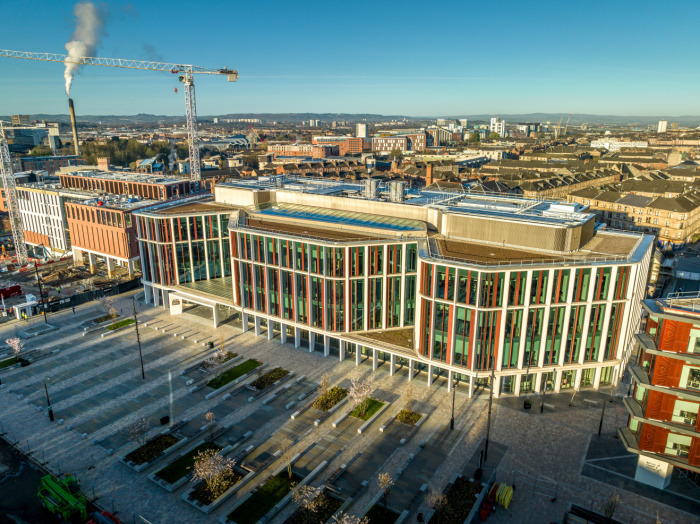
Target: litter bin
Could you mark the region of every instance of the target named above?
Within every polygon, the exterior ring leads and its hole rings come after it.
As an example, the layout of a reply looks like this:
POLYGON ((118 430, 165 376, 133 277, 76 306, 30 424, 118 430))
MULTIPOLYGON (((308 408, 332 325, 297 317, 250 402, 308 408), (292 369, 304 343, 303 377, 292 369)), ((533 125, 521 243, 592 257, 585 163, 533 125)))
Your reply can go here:
POLYGON ((532 402, 528 400, 525 400, 524 403, 524 409, 531 409, 532 405, 532 402))

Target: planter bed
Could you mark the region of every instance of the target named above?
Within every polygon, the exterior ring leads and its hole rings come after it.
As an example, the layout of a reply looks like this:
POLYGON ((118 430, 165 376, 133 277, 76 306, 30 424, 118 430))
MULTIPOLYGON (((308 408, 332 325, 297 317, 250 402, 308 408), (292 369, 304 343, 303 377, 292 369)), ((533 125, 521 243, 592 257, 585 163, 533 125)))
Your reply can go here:
MULTIPOLYGON (((323 523, 329 520, 338 510, 342 505, 344 501, 334 497, 325 492, 324 492, 314 499, 318 506, 316 510, 312 513, 311 522, 319 522, 323 523)), ((298 509, 290 518, 285 521, 285 524, 307 524, 306 513, 298 509)))
POLYGON ((257 391, 261 391, 264 390, 276 382, 289 374, 289 371, 283 368, 279 367, 271 370, 266 373, 257 379, 250 383, 250 387, 257 391))
POLYGON ((360 416, 360 405, 354 408, 350 415, 364 421, 368 421, 375 413, 381 409, 385 402, 380 401, 370 398, 368 401, 368 406, 364 416, 360 416))
POLYGON ((396 419, 397 421, 410 426, 415 426, 416 423, 422 418, 422 414, 412 411, 404 409, 397 414, 396 419))
POLYGON ((216 499, 220 497, 242 479, 243 475, 233 470, 228 476, 225 483, 222 484, 217 493, 211 493, 207 487, 206 482, 200 482, 192 491, 189 495, 190 498, 198 502, 203 506, 208 506, 213 503, 216 499))
POLYGON ((13 356, 7 359, 0 361, 0 369, 3 369, 17 364, 21 364, 23 360, 22 358, 17 358, 13 356))
POLYGON ((369 524, 394 524, 400 515, 390 509, 385 510, 381 502, 377 502, 365 515, 369 520, 369 524))
POLYGON ((130 462, 137 466, 151 461, 166 450, 178 443, 180 439, 169 434, 159 435, 149 441, 144 445, 131 452, 125 456, 125 461, 130 462))
POLYGON ((228 519, 239 524, 253 524, 263 517, 297 485, 304 479, 294 474, 290 480, 287 469, 286 468, 276 475, 271 477, 263 484, 243 503, 227 516, 228 519))
POLYGON ((213 389, 218 389, 222 387, 262 365, 261 361, 250 359, 228 370, 207 382, 207 386, 213 389))
POLYGON ((194 464, 195 458, 199 452, 208 451, 206 450, 214 449, 218 451, 223 448, 210 442, 206 442, 198 446, 180 457, 169 465, 155 473, 155 476, 169 484, 173 484, 184 476, 192 472, 194 464))
POLYGON ((479 483, 473 482, 464 477, 458 477, 452 485, 446 496, 446 504, 440 511, 435 513, 428 523, 435 524, 439 522, 441 524, 462 524, 469 514, 476 502, 483 488, 479 483))
POLYGON ((109 331, 115 331, 118 329, 134 324, 134 319, 130 318, 127 318, 115 323, 108 326, 105 328, 109 331))
POLYGON ((347 397, 347 390, 336 386, 331 388, 323 395, 318 397, 313 404, 313 407, 321 411, 329 412, 334 406, 347 397))

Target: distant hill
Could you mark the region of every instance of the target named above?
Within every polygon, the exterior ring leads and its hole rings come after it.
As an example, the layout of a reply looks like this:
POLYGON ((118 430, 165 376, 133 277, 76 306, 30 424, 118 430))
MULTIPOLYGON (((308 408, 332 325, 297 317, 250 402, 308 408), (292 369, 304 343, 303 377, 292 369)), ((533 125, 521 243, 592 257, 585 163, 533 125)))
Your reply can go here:
MULTIPOLYGON (((468 118, 472 123, 489 121, 491 117, 499 117, 510 123, 521 122, 558 122, 563 114, 559 113, 497 114, 483 114, 422 117, 396 115, 330 113, 236 113, 217 115, 198 115, 199 121, 210 121, 215 117, 222 119, 240 119, 257 118, 269 121, 298 123, 311 119, 317 119, 323 122, 341 121, 374 123, 394 120, 410 122, 425 122, 441 118, 468 118)), ((570 124, 577 125, 584 123, 603 125, 653 125, 662 119, 692 127, 700 126, 700 116, 687 115, 675 116, 628 116, 581 114, 572 114, 570 124)), ((109 125, 142 124, 182 124, 185 120, 184 115, 173 116, 167 115, 139 114, 135 115, 79 115, 78 122, 109 125)), ((29 116, 33 120, 43 120, 68 123, 70 117, 66 114, 35 114, 29 116)), ((11 120, 9 116, 0 116, 4 120, 11 120)), ((569 114, 564 114, 564 123, 568 118, 569 114)))

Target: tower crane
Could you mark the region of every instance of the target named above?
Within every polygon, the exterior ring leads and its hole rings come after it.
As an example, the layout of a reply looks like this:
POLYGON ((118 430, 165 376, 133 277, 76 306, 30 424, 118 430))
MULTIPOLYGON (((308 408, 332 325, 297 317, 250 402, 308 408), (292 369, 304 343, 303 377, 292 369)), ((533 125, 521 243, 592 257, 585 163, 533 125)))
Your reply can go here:
POLYGON ((568 127, 569 123, 570 120, 572 115, 570 114, 567 120, 565 127, 564 136, 568 135, 567 134, 568 127))
POLYGON ((201 172, 199 162, 199 155, 194 78, 194 74, 226 75, 229 82, 235 82, 238 78, 238 71, 225 68, 213 69, 192 65, 127 59, 88 57, 75 57, 62 54, 16 51, 0 49, 0 57, 5 57, 53 62, 70 63, 76 63, 80 65, 87 65, 122 68, 169 72, 173 74, 180 74, 179 79, 184 83, 185 93, 186 118, 189 144, 191 179, 197 182, 201 180, 201 172))
POLYGON ((555 129, 555 138, 559 138, 560 134, 561 124, 564 115, 562 115, 555 129))
POLYGON ((5 134, 4 128, 0 122, 0 172, 5 191, 8 212, 11 224, 14 245, 18 264, 23 266, 27 261, 27 251, 24 236, 24 230, 22 225, 17 196, 15 180, 8 145, 5 134))
POLYGON ((249 126, 255 136, 259 141, 264 143, 265 141, 258 133, 250 123, 249 126))

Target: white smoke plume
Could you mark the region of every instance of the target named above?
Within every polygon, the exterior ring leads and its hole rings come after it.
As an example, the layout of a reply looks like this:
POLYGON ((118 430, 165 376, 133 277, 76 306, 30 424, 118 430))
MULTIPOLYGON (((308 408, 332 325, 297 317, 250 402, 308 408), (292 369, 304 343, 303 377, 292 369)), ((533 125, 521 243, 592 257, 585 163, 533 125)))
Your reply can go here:
MULTIPOLYGON (((101 36, 104 23, 104 19, 98 8, 92 2, 78 2, 74 8, 74 13, 76 21, 76 28, 69 42, 65 46, 68 52, 68 56, 72 58, 86 56, 94 56, 95 51, 101 40, 101 36)), ((66 92, 69 97, 72 83, 74 76, 78 71, 80 67, 80 63, 66 61, 64 75, 66 92)))

